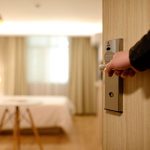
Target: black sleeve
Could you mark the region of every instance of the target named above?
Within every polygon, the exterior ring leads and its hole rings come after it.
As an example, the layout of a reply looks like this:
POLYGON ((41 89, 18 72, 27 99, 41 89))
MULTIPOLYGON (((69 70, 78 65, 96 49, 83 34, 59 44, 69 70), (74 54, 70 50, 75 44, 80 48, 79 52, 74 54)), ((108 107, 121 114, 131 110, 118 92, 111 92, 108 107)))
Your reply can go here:
POLYGON ((150 31, 142 37, 140 41, 139 41, 130 49, 129 53, 129 57, 131 65, 136 69, 140 71, 143 71, 147 69, 150 69, 150 31))

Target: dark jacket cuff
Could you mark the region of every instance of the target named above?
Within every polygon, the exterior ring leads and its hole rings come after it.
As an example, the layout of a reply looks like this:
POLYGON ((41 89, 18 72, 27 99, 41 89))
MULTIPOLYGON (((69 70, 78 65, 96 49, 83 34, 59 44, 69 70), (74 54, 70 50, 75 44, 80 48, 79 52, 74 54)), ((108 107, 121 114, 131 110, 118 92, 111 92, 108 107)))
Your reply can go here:
POLYGON ((141 38, 141 40, 136 43, 129 51, 129 57, 131 65, 137 70, 142 71, 147 70, 145 69, 150 69, 150 30, 148 33, 141 38))

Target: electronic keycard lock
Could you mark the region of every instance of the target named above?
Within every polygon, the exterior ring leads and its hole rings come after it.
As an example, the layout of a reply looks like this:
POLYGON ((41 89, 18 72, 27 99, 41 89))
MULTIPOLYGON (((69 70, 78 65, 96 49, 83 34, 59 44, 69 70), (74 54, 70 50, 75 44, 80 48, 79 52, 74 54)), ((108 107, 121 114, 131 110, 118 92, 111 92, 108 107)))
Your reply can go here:
MULTIPOLYGON (((105 84, 105 109, 108 110, 119 112, 123 112, 123 79, 115 75, 114 75, 111 77, 110 77, 105 73, 104 72, 105 76, 104 78, 105 84)), ((104 57, 104 61, 106 65, 112 58, 114 54, 115 53, 119 51, 123 50, 123 39, 113 39, 115 40, 110 40, 105 43, 104 57)), ((105 66, 104 64, 103 66, 105 66)))

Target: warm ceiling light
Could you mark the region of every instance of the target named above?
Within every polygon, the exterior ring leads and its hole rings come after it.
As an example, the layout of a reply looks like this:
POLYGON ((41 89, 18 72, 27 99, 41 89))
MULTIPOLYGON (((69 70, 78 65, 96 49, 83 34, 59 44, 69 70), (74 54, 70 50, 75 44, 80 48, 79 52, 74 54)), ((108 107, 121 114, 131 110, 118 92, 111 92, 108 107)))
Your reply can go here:
POLYGON ((43 22, 37 21, 26 22, 20 21, 6 21, 4 19, 2 24, 0 24, 0 35, 66 35, 79 36, 77 35, 83 36, 87 36, 94 35, 97 33, 101 33, 102 29, 101 25, 100 23, 74 22, 70 22, 52 21, 47 21, 43 22))

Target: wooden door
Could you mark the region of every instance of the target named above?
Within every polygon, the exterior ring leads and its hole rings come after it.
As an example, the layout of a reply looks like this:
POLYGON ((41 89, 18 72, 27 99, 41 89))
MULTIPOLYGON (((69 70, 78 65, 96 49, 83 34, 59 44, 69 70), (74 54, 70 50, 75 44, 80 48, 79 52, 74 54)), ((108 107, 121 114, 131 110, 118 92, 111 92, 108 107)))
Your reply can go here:
MULTIPOLYGON (((116 113, 109 111, 106 112, 103 108, 103 150, 150 150, 150 71, 145 71, 147 72, 138 73, 135 77, 131 78, 124 79, 124 83, 123 106, 123 113, 121 114, 116 113)), ((108 40, 118 38, 124 38, 124 50, 128 50, 132 46, 150 29, 150 0, 103 0, 103 43, 108 40)), ((105 100, 103 97, 103 104, 105 100)))

